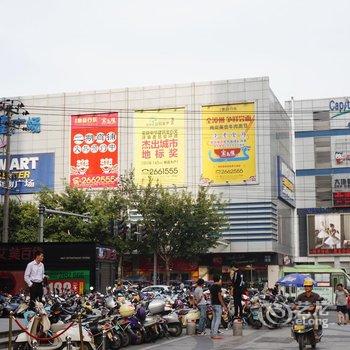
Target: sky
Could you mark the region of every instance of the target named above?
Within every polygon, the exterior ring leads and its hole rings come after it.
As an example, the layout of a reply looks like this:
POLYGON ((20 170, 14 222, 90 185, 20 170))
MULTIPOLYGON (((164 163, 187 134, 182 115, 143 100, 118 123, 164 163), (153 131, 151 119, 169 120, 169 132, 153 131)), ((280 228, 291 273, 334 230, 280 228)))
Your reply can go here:
POLYGON ((264 76, 269 76, 272 89, 282 103, 293 95, 295 99, 350 96, 350 22, 348 18, 350 11, 350 0, 222 0, 211 1, 201 0, 92 0, 0 0, 1 11, 0 44, 0 97, 54 93, 194 82, 264 76))

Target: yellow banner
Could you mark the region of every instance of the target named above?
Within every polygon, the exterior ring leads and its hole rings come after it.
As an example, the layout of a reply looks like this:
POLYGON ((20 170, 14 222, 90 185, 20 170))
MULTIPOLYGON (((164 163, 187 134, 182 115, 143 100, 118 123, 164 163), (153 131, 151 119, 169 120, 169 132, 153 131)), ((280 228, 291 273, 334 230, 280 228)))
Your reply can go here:
POLYGON ((166 186, 171 185, 183 185, 185 182, 185 108, 178 108, 176 109, 169 109, 146 111, 139 111, 135 112, 135 160, 135 179, 138 184, 147 185, 150 177, 155 181, 159 181, 159 183, 166 186))
POLYGON ((241 103, 228 105, 206 106, 202 106, 202 173, 203 179, 214 184, 237 184, 256 183, 256 161, 255 138, 255 110, 254 103, 241 103))

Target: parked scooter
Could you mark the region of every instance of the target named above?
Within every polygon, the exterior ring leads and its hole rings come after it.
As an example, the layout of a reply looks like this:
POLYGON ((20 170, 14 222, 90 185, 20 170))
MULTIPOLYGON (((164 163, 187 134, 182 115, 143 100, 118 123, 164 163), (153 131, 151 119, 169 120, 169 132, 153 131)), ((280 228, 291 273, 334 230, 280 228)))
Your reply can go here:
MULTIPOLYGON (((58 349, 63 350, 67 350, 67 340, 70 339, 71 343, 71 349, 79 349, 80 343, 80 334, 78 325, 74 325, 54 339, 50 339, 56 334, 62 332, 68 325, 60 322, 60 323, 52 325, 42 303, 36 302, 36 308, 37 312, 36 315, 31 318, 27 327, 28 332, 33 335, 44 340, 37 340, 37 349, 48 349, 53 350, 58 349)), ((32 343, 33 339, 26 332, 22 332, 15 338, 14 345, 14 350, 32 349, 32 343)), ((83 342, 86 350, 94 350, 95 347, 93 339, 85 329, 83 329, 83 342)))

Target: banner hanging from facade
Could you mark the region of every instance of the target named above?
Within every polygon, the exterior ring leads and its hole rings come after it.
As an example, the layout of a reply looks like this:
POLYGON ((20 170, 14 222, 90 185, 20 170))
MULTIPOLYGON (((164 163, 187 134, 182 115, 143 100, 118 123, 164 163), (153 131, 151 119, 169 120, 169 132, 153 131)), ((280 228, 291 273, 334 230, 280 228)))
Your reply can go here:
MULTIPOLYGON (((41 192, 40 191, 44 188, 54 189, 54 174, 55 172, 54 165, 55 158, 54 153, 35 153, 33 154, 21 154, 11 155, 10 170, 10 194, 13 195, 28 194, 41 192)), ((5 180, 6 160, 6 156, 0 156, 0 194, 4 193, 5 180)))
POLYGON ((118 113, 112 113, 75 115, 71 116, 71 138, 70 161, 70 186, 78 188, 109 188, 117 186, 119 176, 118 153, 118 113))
POLYGON ((139 111, 135 112, 135 154, 134 158, 135 162, 135 179, 138 184, 143 185, 147 185, 150 178, 154 181, 158 181, 161 185, 183 185, 185 181, 185 108, 178 108, 176 109, 167 109, 159 110, 139 111))
POLYGON ((278 197, 292 207, 295 207, 295 173, 288 165, 279 155, 277 158, 278 180, 278 197))
POLYGON ((202 106, 202 177, 214 184, 245 184, 256 183, 256 161, 255 138, 255 108, 254 103, 241 103, 228 105, 202 106))

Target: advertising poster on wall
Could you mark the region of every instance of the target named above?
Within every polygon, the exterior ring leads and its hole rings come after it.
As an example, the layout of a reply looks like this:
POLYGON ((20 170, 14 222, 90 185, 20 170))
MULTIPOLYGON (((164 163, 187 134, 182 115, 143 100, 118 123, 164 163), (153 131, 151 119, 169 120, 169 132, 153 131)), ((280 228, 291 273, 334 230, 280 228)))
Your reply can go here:
POLYGON ((310 254, 328 254, 332 255, 343 254, 350 254, 350 214, 341 214, 337 213, 335 214, 324 214, 308 215, 307 219, 309 251, 310 254))
POLYGON ((80 294, 84 293, 84 291, 88 291, 90 284, 90 270, 70 270, 68 271, 47 271, 49 278, 48 283, 49 281, 48 287, 51 292, 57 292, 61 293, 65 290, 69 290, 74 291, 80 294))
MULTIPOLYGON (((16 154, 11 156, 10 169, 11 174, 10 187, 10 194, 14 195, 36 193, 40 192, 44 188, 53 189, 54 185, 55 161, 54 153, 35 153, 33 154, 16 154)), ((4 194, 5 177, 6 161, 5 156, 0 156, 0 194, 4 194)))
POLYGON ((183 185, 185 181, 185 108, 178 108, 176 109, 171 109, 136 111, 134 115, 134 123, 136 132, 135 137, 135 153, 134 157, 135 163, 135 179, 138 184, 143 185, 147 185, 150 178, 154 181, 166 186, 173 185, 183 185))
POLYGON ((71 138, 70 161, 70 186, 78 188, 111 188, 116 187, 119 178, 118 153, 118 113, 112 113, 73 115, 71 118, 71 138))
POLYGON ((278 190, 279 198, 281 199, 289 205, 295 208, 295 174, 293 170, 288 166, 286 162, 283 161, 281 157, 277 157, 278 165, 278 190))
POLYGON ((214 184, 247 184, 256 183, 256 160, 255 137, 255 108, 254 103, 241 103, 228 105, 206 106, 202 106, 202 174, 203 178, 214 184))

